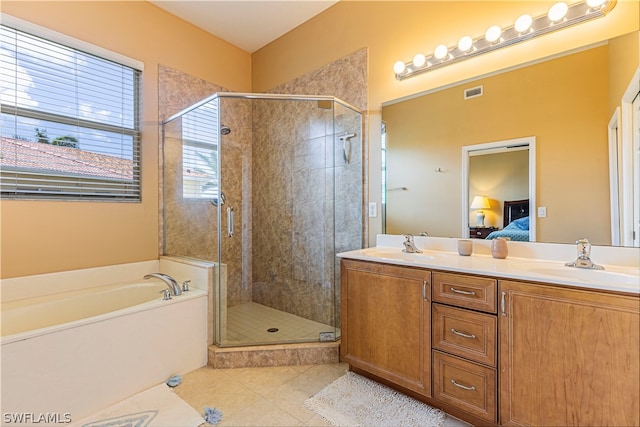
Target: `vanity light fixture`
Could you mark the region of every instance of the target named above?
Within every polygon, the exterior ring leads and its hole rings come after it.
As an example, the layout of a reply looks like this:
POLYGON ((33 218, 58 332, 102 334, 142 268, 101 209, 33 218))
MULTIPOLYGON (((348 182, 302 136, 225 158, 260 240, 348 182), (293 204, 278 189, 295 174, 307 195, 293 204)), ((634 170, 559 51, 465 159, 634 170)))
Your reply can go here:
POLYGON ((435 48, 434 52, 434 56, 436 59, 443 60, 448 59, 449 53, 448 48, 444 44, 440 44, 435 48))
POLYGON ((473 49, 473 40, 472 38, 468 36, 464 36, 459 40, 458 45, 458 49, 462 52, 466 53, 473 49))
POLYGON ((564 2, 558 2, 551 7, 548 13, 548 17, 553 23, 558 22, 565 18, 568 11, 568 5, 564 2))
POLYGON ((467 59, 504 47, 512 45, 577 24, 589 21, 593 19, 603 17, 616 6, 617 0, 582 0, 570 5, 562 1, 555 3, 549 10, 547 14, 538 16, 534 18, 526 14, 517 18, 513 26, 505 28, 494 25, 489 27, 483 36, 473 39, 468 36, 463 36, 455 47, 448 47, 443 44, 437 46, 431 56, 420 54, 415 55, 412 62, 397 61, 393 67, 396 79, 400 80, 467 59))
POLYGON ((493 43, 498 42, 501 37, 502 31, 502 30, 499 26, 495 25, 488 28, 485 34, 485 38, 488 42, 493 43))
POLYGON ((514 26, 515 29, 520 35, 525 34, 531 30, 531 26, 533 22, 533 18, 529 15, 527 14, 523 14, 525 15, 522 15, 515 21, 514 26))

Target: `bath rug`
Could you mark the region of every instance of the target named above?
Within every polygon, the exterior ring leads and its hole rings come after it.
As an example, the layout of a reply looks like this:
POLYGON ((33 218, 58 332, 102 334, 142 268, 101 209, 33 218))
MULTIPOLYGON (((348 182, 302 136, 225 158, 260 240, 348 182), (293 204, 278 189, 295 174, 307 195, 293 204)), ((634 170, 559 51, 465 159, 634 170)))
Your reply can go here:
POLYGON ((202 416, 173 392, 173 390, 163 383, 115 404, 81 420, 72 422, 69 427, 197 427, 205 422, 202 416))
POLYGON ((445 413, 439 410, 369 379, 352 372, 348 372, 330 384, 318 393, 305 401, 305 407, 321 416, 333 426, 402 426, 441 427, 445 420, 445 413))

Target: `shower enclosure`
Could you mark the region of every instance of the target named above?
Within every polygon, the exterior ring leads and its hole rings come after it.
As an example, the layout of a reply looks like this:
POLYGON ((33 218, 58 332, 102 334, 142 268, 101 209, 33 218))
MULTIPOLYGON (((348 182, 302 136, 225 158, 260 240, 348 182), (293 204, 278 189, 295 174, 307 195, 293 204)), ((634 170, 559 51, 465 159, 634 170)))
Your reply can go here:
POLYGON ((361 248, 363 236, 363 187, 362 114, 353 107, 335 97, 261 94, 216 93, 163 122, 163 254, 189 257, 216 262, 216 277, 214 288, 214 343, 222 347, 282 343, 293 343, 336 340, 340 337, 339 292, 339 265, 335 256, 337 252, 361 248))

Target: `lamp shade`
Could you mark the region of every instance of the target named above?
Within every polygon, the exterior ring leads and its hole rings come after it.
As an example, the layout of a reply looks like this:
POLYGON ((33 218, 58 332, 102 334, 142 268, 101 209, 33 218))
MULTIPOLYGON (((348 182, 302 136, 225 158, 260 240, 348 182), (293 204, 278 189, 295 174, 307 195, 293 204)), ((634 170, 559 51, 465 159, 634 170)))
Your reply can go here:
POLYGON ((475 196, 471 204, 471 209, 490 209, 490 204, 488 198, 485 196, 475 196))

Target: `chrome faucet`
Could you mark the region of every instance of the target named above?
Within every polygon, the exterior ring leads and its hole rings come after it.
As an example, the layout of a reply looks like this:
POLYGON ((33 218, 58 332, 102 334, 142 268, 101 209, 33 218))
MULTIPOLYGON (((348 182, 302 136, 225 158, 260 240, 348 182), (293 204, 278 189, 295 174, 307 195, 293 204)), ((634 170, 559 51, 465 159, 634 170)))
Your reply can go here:
POLYGON ((166 274, 160 273, 152 273, 144 276, 143 279, 156 278, 162 280, 168 287, 172 295, 176 296, 181 295, 182 291, 180 286, 175 279, 170 276, 166 274))
POLYGON ((590 258, 591 246, 590 242, 585 238, 583 238, 576 241, 577 249, 577 258, 575 261, 566 263, 565 266, 580 268, 589 269, 604 270, 604 267, 596 264, 592 262, 590 258))
POLYGON ((411 234, 402 234, 405 239, 403 243, 404 247, 405 247, 402 251, 406 253, 422 253, 422 251, 416 247, 411 234))

